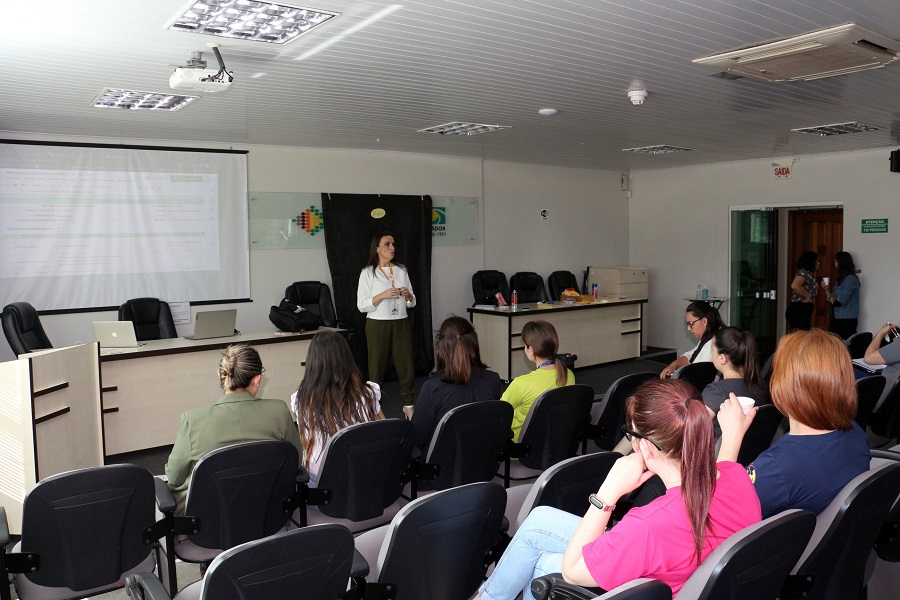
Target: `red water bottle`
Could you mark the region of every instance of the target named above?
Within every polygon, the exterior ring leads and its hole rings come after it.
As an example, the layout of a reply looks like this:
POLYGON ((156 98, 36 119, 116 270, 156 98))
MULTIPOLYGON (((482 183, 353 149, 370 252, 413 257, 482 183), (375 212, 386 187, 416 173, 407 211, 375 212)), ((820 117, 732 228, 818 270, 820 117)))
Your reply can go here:
POLYGON ((518 306, 518 295, 516 290, 513 290, 511 296, 511 306, 512 310, 517 310, 518 306))

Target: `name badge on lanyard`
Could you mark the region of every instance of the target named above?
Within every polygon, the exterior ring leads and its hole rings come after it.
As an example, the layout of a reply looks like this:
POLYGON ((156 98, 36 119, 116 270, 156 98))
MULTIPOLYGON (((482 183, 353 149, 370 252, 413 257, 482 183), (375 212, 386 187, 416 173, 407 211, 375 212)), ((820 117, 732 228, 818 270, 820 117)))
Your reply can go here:
MULTIPOLYGON (((389 270, 390 274, 386 273, 379 264, 379 270, 389 281, 391 285, 391 289, 395 288, 393 268, 393 264, 389 264, 389 270)), ((399 304, 398 299, 392 297, 390 312, 391 316, 399 316, 399 304)))

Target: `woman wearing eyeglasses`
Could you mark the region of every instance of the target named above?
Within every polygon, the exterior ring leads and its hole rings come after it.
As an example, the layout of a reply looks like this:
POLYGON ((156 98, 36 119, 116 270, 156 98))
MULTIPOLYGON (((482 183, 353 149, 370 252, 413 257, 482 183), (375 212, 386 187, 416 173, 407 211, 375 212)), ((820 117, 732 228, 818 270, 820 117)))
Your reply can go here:
POLYGON ((689 304, 686 310, 685 321, 688 332, 699 340, 696 346, 683 354, 660 372, 660 378, 671 377, 674 372, 685 365, 696 362, 712 362, 712 338, 723 324, 721 317, 717 309, 705 301, 697 301, 689 304))
POLYGON ((167 478, 177 503, 176 514, 183 514, 188 489, 193 468, 206 454, 221 447, 246 441, 267 440, 287 440, 301 451, 300 437, 284 400, 256 398, 265 369, 257 351, 247 344, 234 344, 223 350, 218 369, 218 378, 225 393, 211 406, 193 409, 182 414, 180 428, 165 468, 167 478))
POLYGON ((522 524, 491 576, 480 588, 478 598, 489 600, 513 599, 522 591, 524 600, 531 600, 530 583, 533 578, 561 571, 566 581, 578 585, 610 589, 637 578, 650 577, 668 584, 675 595, 702 561, 727 537, 761 519, 759 502, 744 469, 734 462, 716 463, 712 422, 695 388, 680 380, 655 380, 642 385, 626 403, 626 432, 635 452, 617 460, 597 492, 590 496, 590 505, 583 518, 549 507, 536 507, 522 524), (621 497, 635 489, 655 475, 660 475, 667 492, 643 507, 632 508, 615 527, 607 531, 612 509, 621 497))

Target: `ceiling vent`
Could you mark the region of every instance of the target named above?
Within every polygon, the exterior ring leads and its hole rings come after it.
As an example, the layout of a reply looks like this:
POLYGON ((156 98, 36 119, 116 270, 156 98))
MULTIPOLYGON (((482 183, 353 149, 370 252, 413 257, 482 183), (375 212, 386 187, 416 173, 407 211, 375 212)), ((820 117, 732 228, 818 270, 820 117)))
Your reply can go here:
POLYGON ((882 67, 900 59, 900 42, 874 32, 854 23, 850 23, 777 41, 751 46, 692 60, 695 63, 715 67, 728 74, 774 82, 805 81, 829 77, 882 67))

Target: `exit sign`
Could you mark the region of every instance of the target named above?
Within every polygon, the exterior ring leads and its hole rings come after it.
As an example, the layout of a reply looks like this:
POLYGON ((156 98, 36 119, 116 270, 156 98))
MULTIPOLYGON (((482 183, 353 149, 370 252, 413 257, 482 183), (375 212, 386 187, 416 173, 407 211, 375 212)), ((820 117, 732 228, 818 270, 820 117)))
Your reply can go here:
POLYGON ((872 233, 888 233, 888 218, 883 218, 881 219, 861 219, 861 234, 872 233))

